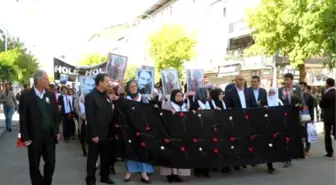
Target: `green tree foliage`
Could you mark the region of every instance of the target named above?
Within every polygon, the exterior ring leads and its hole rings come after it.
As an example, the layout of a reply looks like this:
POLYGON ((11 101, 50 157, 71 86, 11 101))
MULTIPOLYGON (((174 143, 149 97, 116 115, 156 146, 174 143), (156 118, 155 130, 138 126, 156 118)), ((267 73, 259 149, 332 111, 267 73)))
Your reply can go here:
POLYGON ((0 31, 0 81, 5 82, 13 82, 15 81, 21 83, 29 84, 29 80, 32 76, 34 72, 39 68, 38 63, 34 56, 30 53, 21 41, 17 38, 8 36, 7 39, 8 43, 7 48, 7 52, 5 52, 5 33, 1 29, 0 31))
POLYGON ((124 80, 126 82, 130 80, 132 80, 136 78, 136 70, 137 66, 133 64, 128 64, 126 70, 124 80))
POLYGON ((255 44, 245 51, 246 56, 247 55, 265 54, 270 56, 279 53, 287 57, 294 68, 299 67, 301 73, 300 76, 301 79, 305 77, 304 64, 305 59, 317 57, 325 57, 327 58, 326 62, 330 68, 335 66, 336 51, 335 40, 336 14, 334 0, 261 0, 260 5, 255 9, 247 11, 247 21, 250 28, 252 28, 255 41, 255 44))
POLYGON ((84 55, 80 61, 79 60, 79 65, 81 65, 86 66, 99 64, 107 61, 107 56, 105 55, 101 55, 97 53, 92 53, 90 54, 84 55))
POLYGON ((149 35, 149 44, 150 42, 149 54, 155 62, 155 67, 157 72, 163 69, 175 69, 179 72, 179 76, 182 77, 183 63, 190 60, 194 55, 194 48, 196 41, 186 34, 182 26, 175 25, 168 26, 163 26, 160 30, 153 34, 149 35))

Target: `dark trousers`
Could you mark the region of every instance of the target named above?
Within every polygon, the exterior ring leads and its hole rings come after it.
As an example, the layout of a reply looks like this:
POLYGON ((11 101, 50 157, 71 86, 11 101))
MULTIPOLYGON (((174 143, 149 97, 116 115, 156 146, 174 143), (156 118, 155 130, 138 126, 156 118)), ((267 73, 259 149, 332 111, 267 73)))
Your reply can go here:
POLYGON ((194 169, 194 172, 195 176, 201 176, 199 175, 208 176, 210 175, 210 169, 206 168, 196 168, 198 169, 194 169))
POLYGON ((305 144, 306 148, 305 146, 305 152, 309 152, 311 147, 311 144, 308 139, 308 135, 307 128, 308 122, 306 122, 303 128, 303 135, 305 140, 305 144))
POLYGON ((325 140, 325 148, 327 153, 329 154, 333 154, 334 151, 333 150, 331 135, 333 133, 335 133, 335 123, 332 123, 324 122, 324 130, 325 136, 324 134, 325 140))
POLYGON ((34 140, 31 142, 33 143, 28 146, 28 154, 29 162, 30 176, 32 185, 51 185, 52 183, 52 177, 54 172, 55 166, 55 144, 56 142, 54 136, 53 136, 51 131, 48 130, 41 133, 41 140, 36 141, 34 140), (41 156, 45 162, 43 170, 43 177, 39 169, 41 156))
POLYGON ((85 155, 87 154, 87 150, 86 147, 87 143, 86 140, 87 142, 86 137, 86 127, 85 123, 87 122, 83 122, 83 123, 80 130, 80 141, 83 153, 85 155))
POLYGON ((267 163, 267 168, 270 169, 274 169, 273 164, 274 163, 267 163))
POLYGON ((74 136, 75 132, 75 123, 73 119, 74 118, 70 118, 66 115, 63 115, 61 118, 63 125, 63 136, 65 140, 69 140, 71 136, 74 136))
POLYGON ((87 174, 86 181, 89 182, 94 182, 96 181, 95 177, 96 169, 96 162, 99 154, 100 158, 100 171, 101 179, 105 179, 108 178, 109 174, 109 170, 111 155, 110 140, 100 141, 98 143, 94 143, 91 139, 89 142, 88 140, 88 147, 87 168, 87 174))
POLYGON ((110 148, 109 146, 110 152, 110 157, 109 162, 110 160, 110 165, 108 165, 112 168, 114 168, 115 163, 116 159, 115 144, 113 140, 110 140, 109 142, 110 148))

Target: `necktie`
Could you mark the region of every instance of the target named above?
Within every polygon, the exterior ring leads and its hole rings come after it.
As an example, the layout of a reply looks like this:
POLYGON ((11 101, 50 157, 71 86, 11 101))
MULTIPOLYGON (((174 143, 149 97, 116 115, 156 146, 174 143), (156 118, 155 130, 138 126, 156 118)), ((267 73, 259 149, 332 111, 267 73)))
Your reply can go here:
POLYGON ((72 111, 71 101, 70 100, 68 96, 67 99, 70 111, 72 111))

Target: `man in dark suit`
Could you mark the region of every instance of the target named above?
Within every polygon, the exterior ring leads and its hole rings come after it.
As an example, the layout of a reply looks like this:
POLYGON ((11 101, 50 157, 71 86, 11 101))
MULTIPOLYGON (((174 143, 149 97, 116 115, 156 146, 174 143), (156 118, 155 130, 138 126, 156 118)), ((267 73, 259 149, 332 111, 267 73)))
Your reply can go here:
MULTIPOLYGON (((248 96, 248 92, 246 88, 244 88, 245 82, 245 80, 243 76, 241 75, 237 75, 235 79, 235 86, 228 90, 226 94, 224 100, 226 104, 228 109, 244 109, 250 107, 250 102, 251 102, 248 96)), ((234 169, 238 171, 241 169, 237 166, 235 166, 234 169)), ((246 168, 246 166, 242 166, 245 168, 246 168)))
POLYGON ((62 86, 61 89, 62 94, 58 97, 58 104, 60 112, 60 117, 62 121, 63 127, 63 135, 65 143, 68 143, 72 135, 72 132, 75 131, 75 126, 73 114, 74 108, 72 103, 72 99, 68 94, 68 89, 66 86, 62 86))
MULTIPOLYGON (((300 107, 303 101, 302 97, 301 92, 300 86, 294 86, 293 83, 294 75, 290 73, 286 73, 284 76, 284 80, 283 87, 282 86, 279 90, 279 98, 284 104, 284 106, 299 107, 300 107)), ((285 161, 284 167, 286 168, 292 165, 291 160, 292 159, 287 159, 287 161, 285 161)))
MULTIPOLYGON (((320 102, 320 107, 323 108, 324 112, 324 117, 323 122, 324 120, 325 140, 325 147, 327 152, 326 157, 333 157, 333 153, 334 153, 332 145, 331 135, 332 129, 335 135, 336 125, 335 117, 336 97, 335 80, 329 77, 326 81, 326 89, 324 93, 320 102)), ((335 136, 334 134, 334 139, 336 139, 335 136)))
POLYGON ((262 107, 261 102, 266 100, 267 98, 267 93, 265 89, 260 87, 260 77, 258 76, 252 76, 251 80, 252 84, 252 86, 251 87, 247 89, 248 95, 250 102, 250 107, 262 107))
POLYGON ((225 103, 226 103, 228 108, 231 109, 244 109, 250 107, 250 98, 248 95, 248 91, 245 87, 244 89, 244 83, 245 81, 243 76, 241 75, 237 75, 235 79, 235 87, 233 87, 229 90, 227 92, 225 96, 225 103))
POLYGON ((111 102, 106 94, 106 92, 110 83, 110 80, 107 74, 98 74, 95 79, 95 87, 90 93, 85 96, 85 111, 87 123, 88 154, 87 161, 87 174, 86 181, 87 185, 95 185, 96 179, 95 180, 96 164, 98 153, 100 156, 100 174, 101 178, 100 181, 109 184, 115 184, 109 177, 109 168, 112 152, 110 143, 112 123, 112 106, 111 102))
POLYGON ((56 103, 53 98, 51 93, 45 89, 49 83, 48 76, 44 71, 38 70, 34 75, 34 87, 22 95, 20 105, 21 107, 19 112, 20 118, 20 125, 21 139, 28 148, 28 152, 30 175, 32 185, 51 185, 55 166, 55 145, 59 139, 58 116, 56 103), (41 155, 45 162, 43 175, 41 174, 39 168, 41 155))

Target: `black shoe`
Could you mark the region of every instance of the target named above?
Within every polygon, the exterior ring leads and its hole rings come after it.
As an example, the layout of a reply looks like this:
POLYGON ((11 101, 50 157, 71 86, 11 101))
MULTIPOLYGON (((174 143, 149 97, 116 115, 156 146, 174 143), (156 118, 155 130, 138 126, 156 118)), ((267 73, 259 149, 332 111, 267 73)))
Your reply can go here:
POLYGON ((274 174, 272 173, 276 170, 274 168, 270 168, 269 170, 268 168, 268 173, 270 174, 274 174))
POLYGON ((176 175, 174 175, 173 178, 174 181, 177 182, 183 182, 182 178, 180 176, 176 175))
POLYGON ((212 168, 212 171, 217 172, 219 171, 218 168, 212 168))
POLYGON ((109 178, 103 178, 105 179, 101 179, 100 182, 108 184, 115 184, 115 182, 109 178))
POLYGON ((88 180, 86 177, 86 185, 96 185, 95 180, 88 180))
POLYGON ((127 180, 125 177, 124 182, 130 182, 131 181, 131 177, 130 176, 127 180))
POLYGON ((111 174, 115 175, 116 173, 115 168, 113 167, 110 168, 111 174))
POLYGON ((231 171, 230 167, 223 167, 221 170, 222 173, 229 173, 231 171))
POLYGON ((244 168, 247 168, 247 166, 245 165, 241 166, 244 168))
POLYGON ((168 175, 167 177, 166 175, 167 181, 167 182, 171 183, 174 182, 174 176, 172 175, 168 175))
POLYGON ((204 176, 202 177, 209 178, 210 178, 210 173, 209 172, 205 172, 201 174, 204 176))
POLYGON ((328 153, 324 156, 327 157, 333 157, 333 153, 328 153))
POLYGON ((149 180, 147 180, 142 177, 141 178, 141 182, 146 184, 150 184, 152 182, 149 180))
POLYGON ((11 130, 9 127, 8 132, 12 132, 12 128, 11 130))
POLYGON ((255 164, 250 165, 253 167, 254 167, 258 166, 255 164))
POLYGON ((240 167, 239 166, 235 166, 234 168, 236 171, 240 171, 240 167))
POLYGON ((199 178, 200 176, 201 178, 201 174, 198 170, 194 170, 194 173, 195 177, 199 178))

